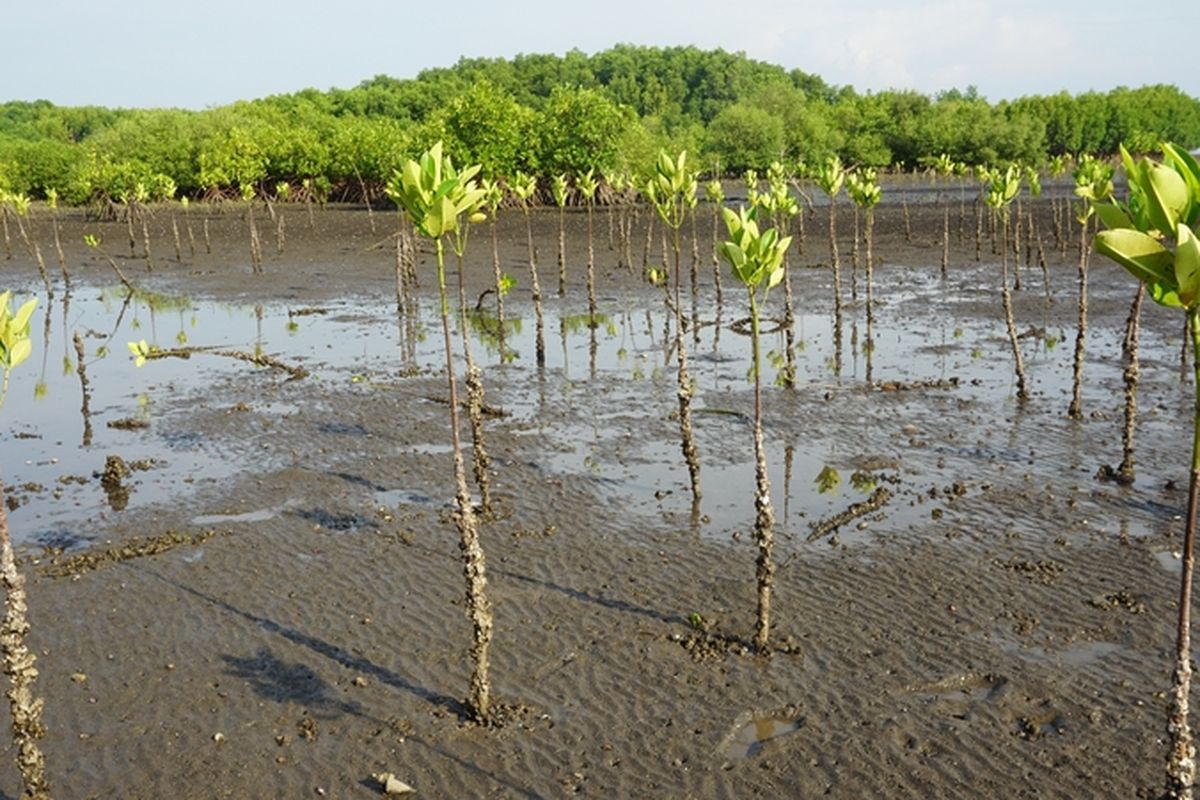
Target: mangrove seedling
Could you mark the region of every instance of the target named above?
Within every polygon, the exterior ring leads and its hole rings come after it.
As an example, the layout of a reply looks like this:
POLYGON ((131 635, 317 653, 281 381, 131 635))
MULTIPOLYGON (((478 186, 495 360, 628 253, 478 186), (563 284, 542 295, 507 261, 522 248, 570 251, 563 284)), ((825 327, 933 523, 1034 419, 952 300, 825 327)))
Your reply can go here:
POLYGON ((536 177, 518 171, 510 186, 521 207, 526 223, 529 265, 531 281, 531 288, 535 311, 536 329, 535 345, 537 367, 545 367, 544 319, 541 302, 540 282, 538 276, 536 254, 533 237, 530 213, 530 205, 537 188, 536 177))
POLYGON ((499 246, 496 219, 499 207, 504 197, 504 191, 499 182, 485 177, 480 182, 480 187, 484 192, 492 246, 492 256, 495 284, 498 347, 503 361, 505 349, 504 341, 505 331, 504 298, 514 282, 507 274, 503 273, 499 252, 499 246))
MULTIPOLYGON (((1200 242, 1195 233, 1200 214, 1200 166, 1183 148, 1164 144, 1164 163, 1144 159, 1135 165, 1126 153, 1127 179, 1137 203, 1133 215, 1112 204, 1096 205, 1097 212, 1109 229, 1096 234, 1095 249, 1125 267, 1135 278, 1144 283, 1150 296, 1160 305, 1183 310, 1194 348, 1200 344, 1200 242)), ((1167 797, 1191 799, 1196 778, 1196 752, 1188 718, 1192 669, 1190 657, 1190 614, 1197 507, 1200 498, 1200 362, 1194 362, 1196 399, 1193 420, 1193 443, 1179 591, 1175 663, 1168 721, 1170 748, 1166 770, 1167 797)))
POLYGON ((865 168, 848 176, 847 189, 857 208, 864 209, 865 225, 864 237, 865 247, 866 321, 866 341, 864 345, 867 368, 866 379, 869 384, 872 378, 873 327, 874 319, 873 286, 873 254, 874 208, 881 199, 881 189, 877 181, 877 174, 874 168, 865 168))
POLYGON ((722 185, 719 179, 715 178, 706 183, 705 188, 706 201, 713 204, 712 225, 712 259, 716 297, 718 309, 723 301, 719 253, 721 214, 725 199, 722 185))
POLYGON ((561 298, 565 293, 566 265, 565 242, 565 209, 568 199, 568 182, 565 174, 560 174, 553 177, 551 181, 551 191, 555 204, 558 209, 558 265, 559 269, 558 288, 558 294, 561 298))
MULTIPOLYGON (((1008 283, 1008 248, 1003 246, 1001 275, 1002 291, 1002 304, 1009 338, 1014 358, 1014 367, 1017 383, 1017 400, 1022 403, 1028 399, 1029 395, 1023 360, 1016 328, 1010 287, 1008 283)), ((1009 221, 1009 208, 1020 189, 1020 172, 1013 166, 1009 166, 1004 172, 996 171, 989 174, 990 181, 988 187, 987 204, 994 212, 999 214, 1003 230, 1003 239, 1007 240, 1009 221)))
POLYGON ((1088 258, 1090 249, 1088 245, 1088 228, 1093 215, 1094 204, 1107 202, 1113 194, 1113 168, 1105 163, 1085 155, 1079 162, 1073 173, 1075 184, 1075 193, 1081 200, 1076 209, 1076 219, 1080 225, 1078 276, 1078 323, 1074 354, 1072 398, 1067 415, 1075 420, 1083 417, 1081 392, 1087 323, 1088 258))
POLYGON ((846 171, 840 159, 835 155, 827 159, 818 170, 816 177, 818 185, 829 198, 829 235, 831 268, 833 272, 835 327, 835 371, 840 373, 842 361, 842 311, 840 265, 836 231, 837 213, 837 197, 845 180, 846 171))
POLYGON ((691 401, 693 390, 684 342, 681 299, 680 250, 680 230, 689 206, 689 197, 694 198, 696 183, 695 175, 688 170, 686 163, 686 150, 673 158, 663 149, 657 159, 654 172, 647 186, 647 193, 665 227, 671 229, 674 260, 674 298, 667 290, 667 306, 673 313, 675 324, 675 347, 677 359, 679 418, 682 452, 689 471, 694 510, 698 510, 698 505, 701 495, 699 482, 700 464, 691 423, 691 401))
MULTIPOLYGON (((782 167, 777 161, 769 167, 768 188, 767 193, 757 193, 758 206, 769 213, 775 229, 779 231, 787 231, 792 218, 800 213, 799 206, 791 194, 787 178, 782 167)), ((795 388, 796 368, 794 301, 786 248, 783 254, 784 315, 783 324, 785 339, 785 351, 784 368, 780 375, 780 383, 787 388, 795 388)))
POLYGON ((468 612, 473 626, 472 658, 474 665, 466 706, 476 721, 489 722, 491 685, 488 675, 488 654, 493 628, 493 616, 486 592, 486 563, 479 537, 478 521, 468 488, 459 433, 458 402, 450 324, 450 306, 446 288, 443 238, 458 232, 465 212, 479 207, 484 195, 473 179, 480 167, 475 165, 458 172, 443 152, 439 141, 417 160, 408 160, 388 185, 389 196, 407 212, 418 232, 434 242, 438 275, 439 295, 449 396, 450 421, 456 493, 456 506, 453 515, 459 533, 468 612))
MULTIPOLYGON (((18 570, 9 530, 2 483, 0 483, 0 580, 5 590, 5 615, 0 627, 0 648, 5 672, 9 680, 8 693, 14 742, 17 753, 17 764, 24 783, 23 796, 35 800, 49 800, 50 792, 45 770, 45 759, 38 744, 45 731, 41 716, 44 701, 35 695, 36 657, 26 645, 25 638, 30 628, 23 575, 18 570)), ((0 293, 0 369, 4 370, 0 384, 0 408, 7 393, 10 372, 28 358, 32 350, 29 334, 30 320, 37 303, 36 297, 26 301, 14 314, 10 307, 11 292, 0 293)))
POLYGON ((765 302, 769 289, 784 280, 784 255, 791 243, 791 236, 780 237, 774 228, 760 230, 756 220, 757 209, 735 211, 722 209, 730 239, 720 245, 720 254, 731 266, 734 276, 746 287, 751 317, 752 367, 754 383, 754 440, 756 479, 754 498, 755 510, 755 538, 758 548, 756 567, 757 599, 756 630, 754 640, 755 649, 760 653, 768 653, 770 625, 770 602, 775 567, 773 559, 773 533, 774 515, 770 499, 770 491, 762 429, 762 393, 760 343, 760 308, 765 302))
POLYGON ((590 323, 590 327, 594 329, 596 325, 595 265, 593 234, 593 210, 596 194, 599 187, 598 183, 594 176, 594 171, 590 169, 576 179, 576 186, 585 203, 587 219, 587 289, 590 323))

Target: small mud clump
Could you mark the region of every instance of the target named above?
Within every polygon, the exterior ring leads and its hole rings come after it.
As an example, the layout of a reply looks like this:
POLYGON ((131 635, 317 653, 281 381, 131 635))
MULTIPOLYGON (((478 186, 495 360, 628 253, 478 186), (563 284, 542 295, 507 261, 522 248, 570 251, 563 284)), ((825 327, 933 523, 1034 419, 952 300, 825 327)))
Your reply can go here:
POLYGON ((98 475, 102 487, 106 493, 108 502, 114 511, 122 511, 127 507, 130 493, 130 488, 124 484, 124 480, 131 474, 131 470, 124 460, 118 455, 110 455, 106 457, 105 469, 98 475))

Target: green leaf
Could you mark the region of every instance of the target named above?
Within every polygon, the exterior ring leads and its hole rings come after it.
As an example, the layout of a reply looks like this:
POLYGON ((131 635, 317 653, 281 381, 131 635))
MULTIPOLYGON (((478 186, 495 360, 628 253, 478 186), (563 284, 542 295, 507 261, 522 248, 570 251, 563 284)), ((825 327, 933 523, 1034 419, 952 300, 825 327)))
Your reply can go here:
POLYGON ((1188 308, 1194 307, 1200 293, 1200 243, 1187 225, 1179 224, 1177 232, 1177 246, 1174 267, 1180 301, 1188 308))
POLYGON ((1107 229, 1117 229, 1130 228, 1134 227, 1127 213, 1119 206, 1114 203, 1095 203, 1093 206, 1096 214, 1107 229))
POLYGON ((32 297, 20 307, 14 318, 13 325, 18 332, 24 332, 27 336, 29 321, 38 301, 37 297, 32 297))
POLYGON ((1143 186, 1148 203, 1151 222, 1161 233, 1168 234, 1176 230, 1179 221, 1185 217, 1191 203, 1191 199, 1186 182, 1174 169, 1154 162, 1147 162, 1145 169, 1145 182, 1143 186))
POLYGON ((1095 246, 1098 251, 1125 267, 1138 279, 1152 286, 1158 284, 1172 290, 1176 289, 1172 254, 1154 237, 1139 231, 1128 229, 1100 231, 1095 238, 1095 246))

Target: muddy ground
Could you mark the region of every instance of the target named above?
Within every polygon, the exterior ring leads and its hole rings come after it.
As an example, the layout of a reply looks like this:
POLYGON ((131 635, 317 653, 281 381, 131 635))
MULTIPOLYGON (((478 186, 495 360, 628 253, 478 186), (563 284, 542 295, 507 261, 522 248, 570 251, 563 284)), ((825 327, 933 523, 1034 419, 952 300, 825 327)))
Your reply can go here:
MULTIPOLYGON (((76 522, 87 545, 59 555, 26 545, 32 630, 46 703, 44 751, 58 798, 374 797, 381 793, 371 774, 391 771, 425 797, 1154 797, 1162 783, 1175 595, 1187 473, 1190 385, 1180 382, 1177 317, 1146 306, 1138 481, 1131 487, 1096 480, 1097 467, 1121 460, 1120 336, 1133 286, 1117 268, 1095 259, 1085 419, 1069 421, 1063 370, 1074 337, 1075 251, 1056 252, 1047 201, 1038 204, 1056 303, 1045 305, 1040 272, 1027 270, 1017 301, 1018 328, 1068 332, 1058 352, 1031 367, 1035 396, 1024 408, 1014 401, 992 254, 975 261, 971 217, 959 242, 954 202, 950 281, 939 281, 941 210, 914 204, 908 242, 898 203, 879 207, 880 340, 902 331, 945 335, 938 313, 994 325, 995 337, 976 358, 924 375, 880 354, 875 380, 927 384, 890 392, 864 383, 860 352, 838 377, 818 358, 796 391, 767 390, 767 438, 825 450, 847 476, 858 464, 887 465, 903 490, 882 510, 812 543, 802 522, 782 524, 771 657, 741 654, 754 626, 751 484, 740 530, 689 522, 685 466, 676 457, 672 372, 648 378, 639 404, 614 374, 534 370, 532 356, 485 369, 490 402, 502 409, 538 401, 538 414, 488 420, 500 517, 483 528, 497 622, 492 674, 499 700, 511 706, 503 728, 484 729, 463 721, 469 635, 455 533, 444 512, 452 490, 445 405, 441 374, 373 375, 386 390, 231 367, 226 380, 183 394, 145 436, 188 433, 232 454, 225 480, 181 487, 173 500, 76 522), (670 474, 648 509, 588 471, 559 468, 552 455, 572 444, 555 431, 588 429, 600 415, 607 432, 593 452, 634 474, 670 474), (621 441, 655 441, 662 463, 640 463, 621 441), (408 500, 381 508, 377 496, 400 489, 408 500)), ((77 243, 91 231, 141 284, 198 297, 313 306, 354 295, 383 315, 395 306, 391 216, 340 207, 316 212, 311 230, 302 209, 287 208, 286 249, 279 255, 264 217, 265 276, 250 274, 244 224, 235 212, 211 217, 212 254, 205 254, 196 214, 197 254, 175 264, 168 214, 155 214, 155 272, 128 256, 123 224, 64 219, 62 238, 77 284, 112 285, 106 263, 77 243)), ((715 397, 701 386, 697 403, 740 412, 699 418, 700 459, 718 476, 750 463, 750 388, 744 383, 715 397)), ((832 304, 823 208, 808 220, 797 293, 807 311, 827 315, 832 304)), ((658 302, 659 292, 615 264, 602 214, 596 223, 604 305, 658 302)), ((500 221, 503 263, 521 282, 509 302, 530 324, 523 221, 511 210, 500 221)), ((555 294, 555 214, 535 215, 544 294, 555 294)), ((488 237, 474 235, 467 270, 474 298, 490 278, 488 237)), ((29 259, 15 247, 4 284, 41 286, 29 259)), ((0 797, 21 794, 11 747, 0 752, 0 797)), ((703 313, 711 314, 712 275, 703 249, 703 313)), ((850 214, 841 209, 842 258, 849 263, 850 214)), ((569 214, 571 247, 582 242, 583 213, 569 214)), ((54 273, 46 217, 34 225, 54 273)), ((727 278, 725 325, 741 308, 727 278)), ((584 294, 578 269, 567 288, 576 304, 584 294)), ((430 297, 427 259, 420 291, 430 297)), ((9 516, 19 537, 23 510, 9 516)))

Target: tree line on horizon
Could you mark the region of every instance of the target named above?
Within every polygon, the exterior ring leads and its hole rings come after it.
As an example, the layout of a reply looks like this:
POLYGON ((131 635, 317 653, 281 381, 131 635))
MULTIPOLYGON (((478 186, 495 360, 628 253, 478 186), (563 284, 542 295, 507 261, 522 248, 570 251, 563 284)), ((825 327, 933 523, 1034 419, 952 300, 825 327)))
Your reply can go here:
POLYGON ((286 184, 320 197, 355 198, 376 196, 402 162, 440 139, 455 162, 482 164, 482 174, 493 177, 624 172, 645 175, 661 149, 689 151, 707 174, 736 174, 777 162, 812 165, 835 155, 850 165, 908 170, 928 168, 941 154, 968 165, 1041 164, 1056 156, 1115 155, 1122 143, 1133 152, 1147 152, 1166 139, 1188 148, 1200 145, 1200 101, 1169 85, 1030 96, 990 103, 971 87, 930 96, 906 89, 859 93, 851 87, 834 87, 817 76, 716 49, 620 45, 590 56, 574 49, 563 55, 520 55, 514 58, 463 58, 453 67, 426 70, 409 80, 379 75, 349 89, 306 90, 197 111, 58 106, 43 100, 0 103, 0 190, 79 204, 131 195, 200 197, 262 191, 286 184))

